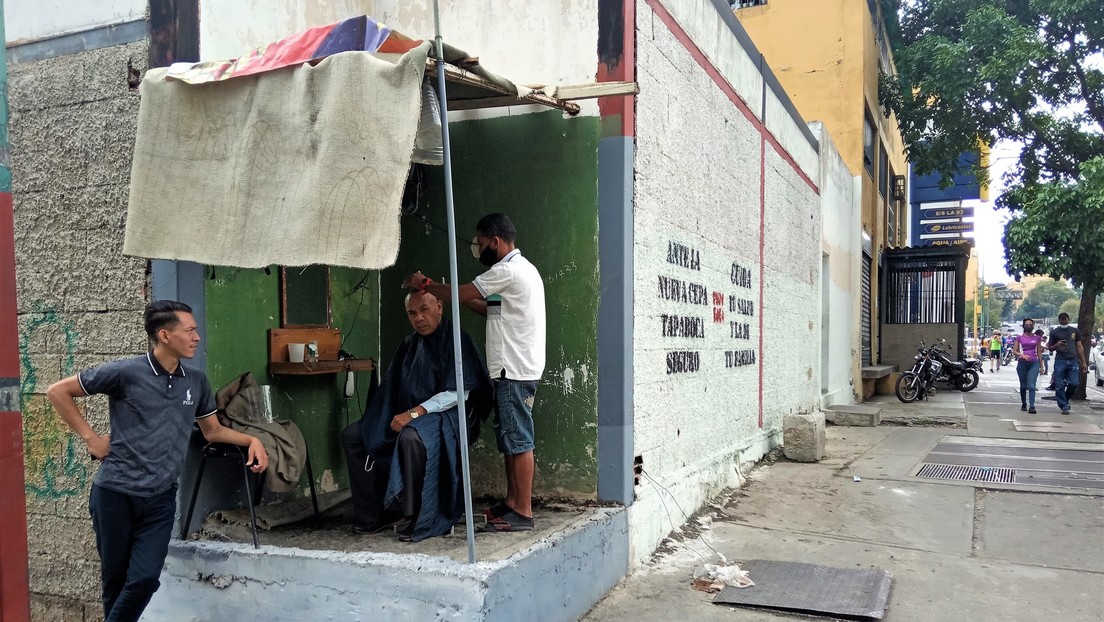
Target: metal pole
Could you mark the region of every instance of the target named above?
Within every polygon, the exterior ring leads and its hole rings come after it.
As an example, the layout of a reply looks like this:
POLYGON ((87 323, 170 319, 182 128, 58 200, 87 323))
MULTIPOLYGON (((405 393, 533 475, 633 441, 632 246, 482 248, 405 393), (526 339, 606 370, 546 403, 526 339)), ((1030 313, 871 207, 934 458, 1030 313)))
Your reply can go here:
POLYGON ((457 413, 460 438, 460 447, 469 563, 475 563, 474 528, 464 387, 464 377, 460 322, 459 285, 457 258, 457 235, 456 231, 447 104, 443 46, 440 21, 439 0, 433 1, 435 28, 435 48, 438 65, 438 91, 441 117, 446 207, 449 239, 450 283, 453 329, 453 340, 457 394, 457 413))

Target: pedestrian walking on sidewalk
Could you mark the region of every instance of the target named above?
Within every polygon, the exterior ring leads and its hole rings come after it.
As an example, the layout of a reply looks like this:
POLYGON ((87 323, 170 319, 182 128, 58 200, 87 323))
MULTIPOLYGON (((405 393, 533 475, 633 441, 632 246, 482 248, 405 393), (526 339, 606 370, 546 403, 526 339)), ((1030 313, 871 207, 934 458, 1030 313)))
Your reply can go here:
POLYGON ((1051 356, 1050 352, 1045 347, 1046 340, 1044 331, 1041 329, 1037 329, 1034 334, 1039 337, 1042 345, 1040 358, 1041 364, 1041 370, 1040 375, 1048 375, 1049 369, 1049 363, 1051 356))
POLYGON ((1077 328, 1069 326, 1069 313, 1062 313, 1058 316, 1059 326, 1052 329, 1050 333, 1047 348, 1055 354, 1053 375, 1057 402, 1063 415, 1070 415, 1069 399, 1075 391, 1080 381, 1080 366, 1087 366, 1084 349, 1080 341, 1080 335, 1077 328))
POLYGON ((1013 343, 1013 353, 1017 361, 1017 374, 1019 379, 1021 403, 1021 411, 1027 411, 1032 414, 1036 413, 1035 405, 1036 387, 1040 366, 1040 356, 1042 349, 1042 337, 1035 334, 1034 321, 1026 318, 1023 322, 1023 334, 1016 337, 1013 343))
POLYGON ((991 372, 999 371, 1001 366, 1001 362, 1002 338, 999 330, 995 330, 989 343, 990 361, 991 372))

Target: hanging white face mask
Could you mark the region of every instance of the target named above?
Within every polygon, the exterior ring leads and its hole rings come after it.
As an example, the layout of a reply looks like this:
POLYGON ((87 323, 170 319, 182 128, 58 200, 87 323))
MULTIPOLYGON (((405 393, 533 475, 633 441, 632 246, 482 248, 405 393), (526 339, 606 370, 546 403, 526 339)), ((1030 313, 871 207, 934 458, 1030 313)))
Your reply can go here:
POLYGON ((480 255, 480 246, 478 240, 478 236, 474 236, 472 240, 471 247, 471 251, 473 258, 479 259, 480 255))

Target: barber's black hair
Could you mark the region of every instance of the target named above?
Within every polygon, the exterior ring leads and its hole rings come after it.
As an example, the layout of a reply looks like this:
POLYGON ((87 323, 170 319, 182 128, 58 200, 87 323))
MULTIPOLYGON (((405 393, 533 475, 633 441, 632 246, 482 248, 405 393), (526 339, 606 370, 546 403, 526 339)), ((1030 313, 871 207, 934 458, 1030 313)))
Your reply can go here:
POLYGON ((492 213, 481 218, 476 225, 476 229, 478 233, 486 237, 498 237, 508 243, 514 243, 516 236, 516 229, 509 217, 501 213, 492 213))
POLYGON ((1068 313, 1064 312, 1063 312, 1058 315, 1059 321, 1061 321, 1061 319, 1063 316, 1068 320, 1070 317, 1068 313))
POLYGON ((175 326, 180 321, 177 312, 193 313, 192 309, 188 304, 170 300, 160 300, 149 303, 146 308, 144 316, 144 327, 149 339, 156 341, 158 331, 163 328, 175 326))

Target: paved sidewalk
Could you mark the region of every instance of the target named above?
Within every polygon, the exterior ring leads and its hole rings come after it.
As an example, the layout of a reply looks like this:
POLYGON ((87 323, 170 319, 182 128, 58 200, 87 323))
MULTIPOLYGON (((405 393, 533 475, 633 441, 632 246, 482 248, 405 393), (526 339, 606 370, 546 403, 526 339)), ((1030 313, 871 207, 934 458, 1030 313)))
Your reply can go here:
MULTIPOLYGON (((1104 437, 1078 434, 1038 434, 1016 432, 1012 420, 1023 420, 1013 375, 984 374, 981 387, 969 394, 941 390, 930 403, 915 405, 879 401, 894 424, 873 428, 828 427, 828 459, 814 465, 779 461, 753 470, 749 484, 685 525, 652 560, 629 576, 587 615, 583 620, 682 621, 788 620, 793 615, 712 604, 708 595, 690 588, 691 574, 707 560, 715 562, 714 548, 732 560, 763 559, 815 563, 842 567, 879 567, 893 572, 894 582, 885 619, 890 622, 959 620, 1004 621, 1010 620, 1099 621, 1104 619, 1104 505, 1100 491, 926 480, 909 476, 928 451, 943 437, 972 435, 1014 439, 994 442, 1045 441, 1041 446, 1104 449, 1104 437), (935 418, 941 427, 915 427, 915 423, 935 418)), ((1052 403, 1035 416, 1038 420, 1065 420, 1104 424, 1104 401, 1075 403, 1073 416, 1062 417, 1052 403)))

